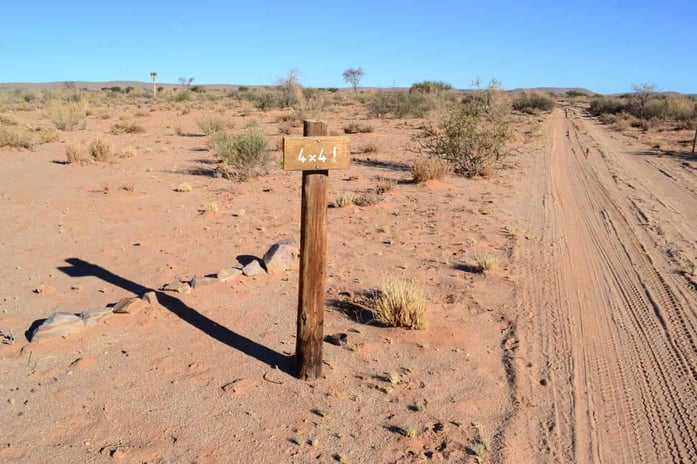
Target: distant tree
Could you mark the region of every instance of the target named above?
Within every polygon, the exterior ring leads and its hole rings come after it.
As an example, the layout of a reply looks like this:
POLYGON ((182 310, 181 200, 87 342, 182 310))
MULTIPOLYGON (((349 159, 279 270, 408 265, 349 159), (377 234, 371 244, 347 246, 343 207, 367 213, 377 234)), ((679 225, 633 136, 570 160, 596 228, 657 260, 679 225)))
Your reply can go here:
POLYGON ((360 67, 355 68, 349 68, 344 71, 342 75, 345 82, 350 84, 356 92, 361 79, 364 75, 364 70, 360 67))
POLYGON ((64 81, 63 85, 65 89, 73 90, 76 89, 76 85, 74 81, 64 81))
POLYGON ((156 96, 157 91, 156 84, 157 72, 150 72, 150 77, 152 78, 153 84, 153 96, 156 96))
POLYGON ((300 83, 300 78, 301 70, 294 68, 288 71, 287 77, 279 79, 278 84, 280 92, 280 101, 279 103, 281 107, 290 107, 297 103, 302 95, 302 87, 300 83))
POLYGON ((646 112, 646 107, 647 103, 650 98, 657 90, 657 86, 654 84, 642 83, 644 84, 632 84, 633 93, 631 97, 634 104, 639 117, 644 119, 646 112))
POLYGON ((194 77, 179 77, 178 82, 182 85, 185 90, 188 90, 191 86, 192 82, 194 81, 194 77))

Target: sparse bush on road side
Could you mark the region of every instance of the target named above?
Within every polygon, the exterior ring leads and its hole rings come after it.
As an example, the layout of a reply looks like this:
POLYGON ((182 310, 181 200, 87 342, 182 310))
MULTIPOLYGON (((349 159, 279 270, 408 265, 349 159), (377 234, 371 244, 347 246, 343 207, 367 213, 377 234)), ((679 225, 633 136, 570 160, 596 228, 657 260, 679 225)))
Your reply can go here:
POLYGON ((211 139, 211 144, 216 154, 223 163, 220 169, 223 175, 234 180, 243 181, 263 173, 270 158, 267 138, 256 130, 251 129, 246 132, 234 135, 221 132, 214 134, 211 139))
POLYGON ((448 110, 438 126, 429 126, 413 139, 416 143, 420 152, 426 156, 447 161, 456 174, 470 177, 490 171, 492 165, 503 158, 505 143, 510 138, 509 117, 511 108, 507 95, 493 83, 486 89, 477 91, 466 96, 461 103, 448 110))
POLYGON ((513 108, 516 110, 529 113, 534 113, 538 111, 548 112, 554 108, 554 102, 548 95, 543 92, 537 91, 523 91, 513 100, 513 108))

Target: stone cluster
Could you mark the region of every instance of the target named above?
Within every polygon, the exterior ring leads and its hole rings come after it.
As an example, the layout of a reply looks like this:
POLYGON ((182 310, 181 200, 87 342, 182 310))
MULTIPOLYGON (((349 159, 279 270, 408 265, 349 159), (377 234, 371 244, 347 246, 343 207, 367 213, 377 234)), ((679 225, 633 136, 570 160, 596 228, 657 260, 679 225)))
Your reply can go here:
MULTIPOLYGON (((242 267, 232 267, 219 270, 215 276, 196 276, 188 282, 176 281, 165 284, 161 287, 161 291, 188 294, 194 289, 218 283, 236 281, 244 276, 249 277, 267 274, 280 274, 298 267, 299 249, 297 242, 292 239, 285 239, 273 244, 264 255, 262 259, 254 259, 242 267)), ((139 297, 123 298, 113 305, 86 310, 78 314, 63 312, 56 312, 34 327, 29 334, 29 340, 33 343, 59 337, 65 337, 89 327, 93 327, 102 320, 114 314, 135 314, 157 304, 157 292, 150 291, 139 297)))

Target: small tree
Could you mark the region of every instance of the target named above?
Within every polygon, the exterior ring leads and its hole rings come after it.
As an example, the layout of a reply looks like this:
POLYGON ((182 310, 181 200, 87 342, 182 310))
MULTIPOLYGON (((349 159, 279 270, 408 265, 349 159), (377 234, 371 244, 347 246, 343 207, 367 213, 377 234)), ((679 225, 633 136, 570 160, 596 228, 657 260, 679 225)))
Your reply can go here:
POLYGON ((361 79, 364 75, 364 71, 360 66, 355 68, 349 68, 344 71, 342 75, 345 82, 350 84, 356 92, 361 79))
POLYGON ((150 72, 150 77, 152 78, 153 84, 153 97, 156 96, 157 91, 156 84, 157 73, 155 72, 150 72))
POLYGON ((194 77, 179 77, 178 82, 182 85, 185 90, 189 89, 194 79, 194 77))
MULTIPOLYGON (((437 126, 430 126, 414 137, 418 149, 423 155, 446 161, 456 174, 470 177, 487 172, 491 166, 505 156, 505 144, 511 135, 509 125, 510 103, 506 94, 500 89, 497 81, 492 80, 488 88, 484 89, 477 87, 475 91, 465 96, 462 102, 451 108, 443 117, 437 126)), ((475 81, 475 87, 480 84, 475 81)))
POLYGON ((295 68, 288 71, 288 75, 284 78, 279 79, 278 84, 280 92, 280 99, 279 103, 282 108, 290 107, 298 103, 302 95, 302 87, 300 83, 300 70, 295 68))
POLYGON ((642 83, 644 84, 632 84, 633 95, 632 96, 632 100, 636 108, 636 112, 638 113, 638 117, 645 118, 646 106, 649 99, 657 90, 657 86, 654 84, 642 83))

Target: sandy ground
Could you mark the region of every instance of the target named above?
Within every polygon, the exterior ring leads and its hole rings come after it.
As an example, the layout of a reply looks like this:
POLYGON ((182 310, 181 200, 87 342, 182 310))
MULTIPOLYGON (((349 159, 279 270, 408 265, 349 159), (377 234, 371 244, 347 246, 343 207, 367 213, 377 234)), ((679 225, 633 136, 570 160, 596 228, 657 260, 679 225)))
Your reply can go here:
MULTIPOLYGON (((272 168, 270 175, 242 184, 210 176, 212 158, 204 137, 177 136, 174 128, 193 134, 202 111, 144 111, 136 118, 145 134, 104 136, 119 114, 132 114, 133 108, 115 109, 112 119, 88 118, 86 127, 31 152, 0 150, 3 180, 0 186, 0 255, 5 273, 0 285, 0 331, 14 333, 17 342, 0 347, 0 462, 55 463, 92 462, 166 463, 305 462, 695 462, 697 288, 678 270, 697 255, 697 160, 654 156, 640 141, 607 131, 578 111, 518 119, 509 166, 490 179, 451 178, 422 185, 412 184, 406 165, 414 156, 404 148, 421 121, 369 120, 359 106, 332 107, 324 116, 335 133, 350 121, 374 125, 374 133, 351 135, 354 148, 376 143, 379 152, 355 155, 350 170, 330 174, 330 196, 372 188, 378 175, 398 181, 378 205, 329 209, 329 249, 325 333, 348 332, 347 347, 324 345, 324 378, 308 383, 293 377, 298 273, 256 277, 197 289, 187 295, 158 292, 159 305, 136 315, 114 315, 97 326, 66 338, 31 345, 23 334, 32 323, 57 311, 76 312, 110 304, 177 279, 209 274, 262 254, 276 240, 299 235, 300 175, 272 168), (354 319, 354 309, 383 279, 412 276, 429 294, 429 328, 424 331, 382 328, 354 319), (139 155, 108 164, 64 165, 65 142, 86 142, 99 135, 118 148, 134 144, 139 155), (497 268, 486 274, 471 272, 478 258, 494 255, 497 268), (174 191, 182 181, 193 185, 189 194, 174 191), (206 211, 214 201, 219 212, 206 211)), ((238 129, 254 118, 271 138, 278 139, 277 112, 242 115, 237 108, 218 108, 238 129)))

